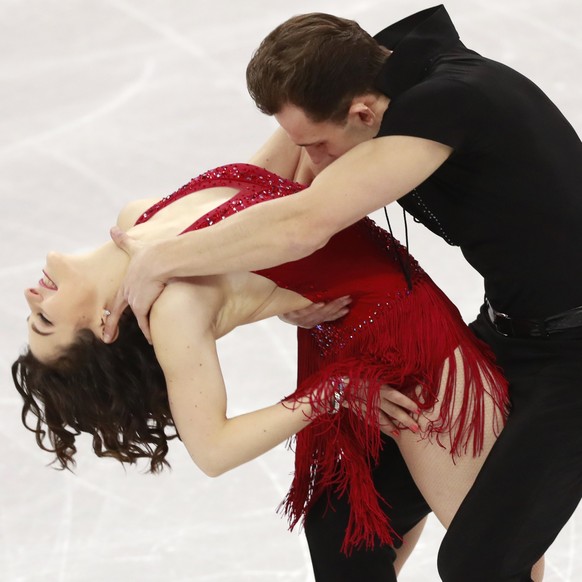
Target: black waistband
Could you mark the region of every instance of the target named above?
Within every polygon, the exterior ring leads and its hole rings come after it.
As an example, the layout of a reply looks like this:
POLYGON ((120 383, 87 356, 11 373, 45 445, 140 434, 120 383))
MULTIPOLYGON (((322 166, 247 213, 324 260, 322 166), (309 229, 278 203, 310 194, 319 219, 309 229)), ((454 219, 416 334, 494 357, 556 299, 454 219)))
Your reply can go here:
POLYGON ((544 319, 533 319, 513 318, 506 314, 496 311, 485 298, 485 306, 489 319, 497 331, 505 336, 514 337, 534 337, 547 338, 556 333, 570 329, 582 327, 582 306, 580 306, 544 319))

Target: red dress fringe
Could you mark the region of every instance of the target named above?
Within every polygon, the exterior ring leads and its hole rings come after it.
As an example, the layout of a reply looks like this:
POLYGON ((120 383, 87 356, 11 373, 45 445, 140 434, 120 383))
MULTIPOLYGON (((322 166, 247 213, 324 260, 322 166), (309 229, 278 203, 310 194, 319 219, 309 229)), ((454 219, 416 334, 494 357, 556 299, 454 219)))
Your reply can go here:
POLYGON ((464 324, 457 309, 427 276, 415 282, 412 292, 378 311, 345 342, 337 340, 337 325, 327 323, 314 331, 298 329, 299 355, 298 387, 290 399, 309 398, 315 410, 328 410, 334 395, 334 386, 330 379, 350 378, 342 397, 347 407, 334 414, 320 414, 294 438, 295 472, 290 490, 282 505, 292 529, 302 520, 316 500, 329 488, 348 496, 351 512, 342 550, 346 554, 359 547, 372 548, 376 543, 391 544, 395 535, 382 505, 390 502, 379 497, 373 482, 371 470, 377 462, 382 443, 376 411, 379 401, 379 392, 383 383, 397 388, 415 401, 421 411, 430 411, 441 398, 440 415, 427 426, 422 438, 434 438, 454 456, 468 454, 478 455, 483 446, 485 394, 489 395, 504 419, 508 404, 506 381, 493 363, 493 357, 486 345, 478 340, 464 324), (460 405, 455 401, 459 396, 457 385, 457 362, 453 353, 457 347, 461 347, 464 388, 460 405), (364 414, 359 407, 363 389, 368 404, 364 414), (446 365, 448 369, 444 385, 440 388, 446 365))
MULTIPOLYGON (((378 420, 373 412, 378 405, 380 388, 384 383, 397 388, 417 402, 420 410, 429 411, 436 404, 445 365, 449 367, 444 387, 440 388, 441 406, 439 418, 428 424, 424 438, 434 437, 454 455, 471 453, 478 454, 483 445, 485 395, 489 393, 498 410, 505 413, 508 404, 506 384, 485 344, 478 341, 463 323, 459 312, 396 240, 368 219, 363 219, 332 237, 327 245, 308 257, 258 272, 282 287, 301 294, 314 302, 327 301, 349 294, 354 300, 349 313, 339 321, 319 326, 313 330, 299 329, 298 387, 291 399, 310 398, 315 410, 328 410, 334 395, 333 379, 349 378, 343 397, 347 407, 337 413, 317 415, 295 438, 296 468, 291 488, 282 506, 293 529, 327 488, 333 488, 350 499, 351 514, 342 549, 346 553, 359 546, 372 547, 376 542, 390 544, 394 535, 371 477, 371 469, 377 463, 382 441, 378 420), (461 407, 457 404, 455 350, 460 346, 463 355, 462 364, 465 379, 461 407), (349 409, 358 410, 363 389, 369 411, 363 416, 349 409), (405 263, 412 283, 410 292, 402 270, 405 263)), ((204 228, 254 205, 300 192, 305 187, 248 164, 230 164, 202 174, 143 213, 136 224, 147 221, 161 209, 182 197, 207 188, 222 186, 238 188, 237 194, 193 223, 185 232, 204 228)))

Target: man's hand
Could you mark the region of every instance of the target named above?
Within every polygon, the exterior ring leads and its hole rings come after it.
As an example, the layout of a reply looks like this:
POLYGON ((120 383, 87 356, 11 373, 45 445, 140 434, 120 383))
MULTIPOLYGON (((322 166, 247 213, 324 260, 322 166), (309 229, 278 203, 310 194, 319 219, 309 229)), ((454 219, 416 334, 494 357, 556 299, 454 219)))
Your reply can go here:
POLYGON ((350 296, 345 296, 326 303, 315 303, 305 308, 284 314, 278 317, 283 321, 299 327, 308 328, 312 328, 324 322, 328 322, 336 320, 346 315, 349 311, 348 307, 351 302, 350 296))
POLYGON ((130 237, 118 227, 113 227, 110 232, 112 239, 119 248, 128 254, 130 261, 125 277, 110 309, 111 312, 106 321, 103 340, 108 344, 116 337, 118 322, 125 308, 129 305, 136 317, 139 326, 147 340, 151 343, 151 338, 148 318, 151 307, 164 289, 166 282, 160 279, 153 271, 154 262, 151 256, 153 245, 146 245, 142 242, 130 237))

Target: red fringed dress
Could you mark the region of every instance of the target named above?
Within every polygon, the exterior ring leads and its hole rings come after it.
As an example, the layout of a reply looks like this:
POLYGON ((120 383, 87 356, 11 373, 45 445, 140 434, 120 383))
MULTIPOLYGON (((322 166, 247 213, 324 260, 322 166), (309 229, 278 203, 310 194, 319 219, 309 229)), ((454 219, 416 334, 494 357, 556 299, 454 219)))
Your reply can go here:
MULTIPOLYGON (((334 396, 334 380, 349 378, 343 397, 348 406, 335 413, 319 414, 295 438, 295 475, 283 507, 293 527, 304 517, 317 498, 330 486, 349 497, 351 512, 343 546, 345 552, 362 545, 371 547, 376 543, 391 543, 393 534, 372 480, 371 469, 376 463, 381 446, 381 434, 375 415, 352 412, 350 404, 357 409, 362 390, 367 394, 367 409, 373 411, 378 402, 380 385, 387 384, 400 390, 417 402, 421 410, 430 411, 438 400, 441 406, 439 418, 431 422, 422 437, 436 439, 454 455, 480 453, 484 428, 484 399, 488 393, 503 416, 508 403, 506 382, 494 364, 492 353, 465 326, 458 311, 400 244, 371 220, 365 218, 332 237, 325 247, 303 259, 257 272, 284 288, 294 291, 315 302, 324 302, 346 295, 353 297, 349 313, 339 321, 322 324, 311 330, 298 329, 298 371, 297 388, 291 398, 310 397, 316 410, 328 410, 334 396), (465 380, 461 406, 455 381, 457 366, 453 353, 459 346, 462 352, 462 370, 465 380), (401 264, 407 267, 411 285, 406 281, 401 264)), ((143 214, 137 222, 143 222, 176 199, 203 189, 228 186, 239 190, 231 199, 199 219, 184 232, 206 227, 256 204, 294 194, 305 187, 281 178, 263 169, 247 164, 231 164, 202 174, 143 214)))

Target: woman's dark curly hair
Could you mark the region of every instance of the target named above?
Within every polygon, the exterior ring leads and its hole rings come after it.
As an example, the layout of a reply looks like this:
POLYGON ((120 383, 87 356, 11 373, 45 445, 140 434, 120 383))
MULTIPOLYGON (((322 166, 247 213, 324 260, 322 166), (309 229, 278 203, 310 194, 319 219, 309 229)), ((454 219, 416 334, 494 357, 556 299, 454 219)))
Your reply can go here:
POLYGON ((133 464, 140 458, 149 458, 151 472, 158 472, 170 464, 165 459, 168 449, 168 441, 178 436, 170 410, 164 377, 153 350, 144 337, 131 311, 127 310, 120 321, 118 338, 113 344, 105 344, 88 329, 80 330, 74 343, 49 364, 42 363, 28 350, 12 364, 13 381, 24 402, 22 413, 22 421, 26 428, 35 433, 37 445, 44 450, 55 453, 61 469, 69 469, 75 465, 75 439, 82 431, 93 436, 93 450, 100 457, 113 457, 121 462, 133 464), (27 422, 34 416, 32 424, 27 422))

